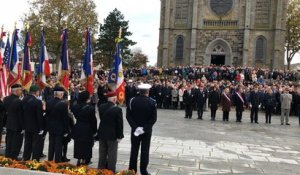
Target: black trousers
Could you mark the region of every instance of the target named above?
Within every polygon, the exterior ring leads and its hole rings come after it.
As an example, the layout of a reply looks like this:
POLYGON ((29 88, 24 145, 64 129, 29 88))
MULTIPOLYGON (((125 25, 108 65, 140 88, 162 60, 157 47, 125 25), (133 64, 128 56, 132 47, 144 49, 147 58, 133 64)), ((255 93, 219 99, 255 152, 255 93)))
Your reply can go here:
POLYGON ((145 133, 139 136, 138 137, 134 136, 133 132, 131 132, 131 149, 129 166, 129 170, 135 170, 133 171, 137 172, 137 161, 139 149, 139 148, 141 144, 141 148, 140 167, 140 171, 142 175, 148 173, 147 170, 148 165, 149 161, 149 154, 151 139, 152 133, 145 133))
POLYGON ((266 123, 271 123, 271 120, 273 108, 267 107, 266 108, 266 112, 265 110, 266 114, 265 112, 266 123))
POLYGON ((258 107, 253 107, 252 106, 250 115, 251 123, 253 123, 253 120, 256 124, 258 121, 258 107))
POLYGON ((22 135, 20 131, 15 131, 8 129, 7 128, 6 139, 6 144, 5 157, 11 158, 13 159, 17 159, 20 152, 21 146, 22 148, 23 138, 23 133, 22 135))
POLYGON ((216 111, 218 110, 212 109, 211 110, 211 120, 215 120, 216 115, 216 111))
POLYGON ((243 110, 241 109, 236 109, 236 120, 237 122, 241 122, 242 118, 242 116, 243 110))
POLYGON ((38 133, 30 132, 25 132, 25 140, 24 145, 23 160, 25 160, 26 161, 31 159, 32 156, 32 160, 36 160, 39 161, 41 153, 42 145, 41 146, 42 142, 41 143, 42 136, 38 135, 38 133))
POLYGON ((185 108, 185 117, 188 118, 192 118, 193 106, 191 105, 186 105, 185 108))
POLYGON ((62 162, 62 154, 63 140, 63 136, 61 135, 49 134, 49 142, 48 157, 48 161, 53 161, 55 157, 55 162, 57 163, 62 162))
POLYGON ((229 119, 229 111, 223 111, 223 121, 228 121, 229 119))
POLYGON ((203 106, 205 105, 201 104, 197 106, 198 108, 197 113, 198 111, 198 119, 202 119, 203 115, 204 107, 203 106))
POLYGON ((182 102, 180 102, 180 108, 181 110, 184 109, 184 103, 182 102))

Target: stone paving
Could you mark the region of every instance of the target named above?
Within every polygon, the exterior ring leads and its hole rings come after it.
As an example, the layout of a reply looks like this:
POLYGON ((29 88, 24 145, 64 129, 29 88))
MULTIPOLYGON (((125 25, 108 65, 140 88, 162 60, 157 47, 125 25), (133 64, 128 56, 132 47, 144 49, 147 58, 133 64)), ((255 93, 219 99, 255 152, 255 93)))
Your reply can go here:
MULTIPOLYGON (((217 111, 217 121, 210 121, 209 112, 205 112, 203 121, 196 119, 196 110, 193 114, 193 119, 184 119, 184 111, 176 110, 158 110, 158 120, 153 129, 153 133, 150 154, 149 172, 153 175, 190 175, 213 174, 280 174, 289 175, 300 174, 300 128, 298 124, 298 118, 294 117, 290 117, 291 126, 280 125, 279 116, 272 116, 272 124, 264 124, 264 113, 259 114, 259 124, 250 124, 249 112, 244 112, 242 123, 235 123, 235 111, 230 112, 229 122, 225 123, 221 121, 222 111, 217 111)), ((130 128, 124 115, 125 137, 119 145, 117 170, 127 169, 129 164, 130 142, 130 128)), ((90 167, 97 167, 98 160, 98 151, 99 145, 96 141, 93 152, 93 163, 90 167)), ((73 141, 69 145, 69 158, 73 158, 73 141)), ((48 143, 45 144, 45 154, 48 147, 48 143)), ((77 161, 72 159, 71 164, 77 161)), ((125 115, 125 109, 123 114, 125 115)))

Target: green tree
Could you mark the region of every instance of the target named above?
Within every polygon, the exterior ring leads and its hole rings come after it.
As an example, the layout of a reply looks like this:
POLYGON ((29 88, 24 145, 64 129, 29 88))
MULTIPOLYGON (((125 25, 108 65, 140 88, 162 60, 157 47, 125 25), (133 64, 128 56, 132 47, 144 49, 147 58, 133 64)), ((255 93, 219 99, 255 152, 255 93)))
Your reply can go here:
POLYGON ((98 28, 98 23, 95 3, 91 0, 32 0, 29 2, 30 6, 30 10, 23 19, 24 22, 30 24, 30 28, 29 30, 32 36, 33 44, 32 53, 38 56, 39 51, 39 47, 41 26, 44 26, 45 33, 45 37, 47 48, 49 53, 55 55, 57 61, 59 60, 60 52, 62 41, 60 40, 60 36, 63 28, 67 27, 68 31, 68 36, 69 58, 71 66, 76 60, 81 60, 83 56, 85 44, 84 39, 84 33, 87 27, 91 28, 93 33, 97 33, 96 32, 98 28))
POLYGON ((104 24, 100 26, 99 37, 97 40, 95 48, 96 54, 96 58, 100 59, 103 63, 105 67, 109 67, 112 63, 113 57, 113 53, 114 55, 116 45, 115 40, 119 33, 120 26, 121 28, 122 26, 122 36, 121 34, 122 42, 121 40, 122 48, 121 52, 123 60, 125 61, 131 57, 132 57, 131 50, 130 52, 129 46, 133 46, 137 43, 127 38, 133 34, 129 31, 128 30, 129 26, 128 28, 129 21, 124 21, 124 17, 120 11, 116 9, 115 8, 112 12, 111 11, 105 20, 104 18, 104 24))
POLYGON ((293 58, 296 53, 300 51, 300 0, 290 0, 288 5, 287 18, 287 22, 286 27, 287 25, 286 34, 286 55, 288 66, 288 70, 290 69, 290 65, 293 58))
POLYGON ((147 64, 148 60, 148 56, 143 53, 141 49, 142 48, 136 48, 132 50, 132 54, 133 56, 129 59, 127 61, 126 59, 124 63, 126 67, 135 68, 142 67, 142 66, 147 64))

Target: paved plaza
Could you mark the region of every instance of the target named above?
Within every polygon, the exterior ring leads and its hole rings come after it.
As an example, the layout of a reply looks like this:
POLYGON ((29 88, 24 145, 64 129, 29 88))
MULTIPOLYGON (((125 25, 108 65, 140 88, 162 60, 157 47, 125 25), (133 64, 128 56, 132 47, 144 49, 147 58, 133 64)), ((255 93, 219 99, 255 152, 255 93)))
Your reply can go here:
MULTIPOLYGON (((232 111, 228 123, 221 122, 221 111, 217 111, 217 121, 210 121, 209 112, 205 112, 203 121, 196 119, 196 110, 192 119, 184 119, 184 111, 178 110, 158 110, 158 120, 153 129, 153 133, 150 156, 149 172, 153 175, 189 175, 212 174, 285 174, 300 174, 300 129, 297 117, 290 117, 291 122, 291 126, 280 125, 279 116, 273 116, 271 125, 264 123, 264 116, 262 112, 259 116, 259 124, 251 124, 248 111, 244 112, 242 123, 235 123, 235 111, 232 111)), ((130 128, 125 117, 125 109, 123 110, 124 117, 125 137, 119 145, 117 170, 127 169, 129 164, 130 144, 130 128)), ((92 163, 91 167, 97 167, 98 160, 98 151, 99 145, 97 141, 94 146, 92 163)), ((69 145, 68 157, 73 159, 73 141, 69 145)), ((48 143, 45 144, 45 154, 48 147, 48 143)), ((76 163, 76 160, 72 159, 71 163, 76 163)))

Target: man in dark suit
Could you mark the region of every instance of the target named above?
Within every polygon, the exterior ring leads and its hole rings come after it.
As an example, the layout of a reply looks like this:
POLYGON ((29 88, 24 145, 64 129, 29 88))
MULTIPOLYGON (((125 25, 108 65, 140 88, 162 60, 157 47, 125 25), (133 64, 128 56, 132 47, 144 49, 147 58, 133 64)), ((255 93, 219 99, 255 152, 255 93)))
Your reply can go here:
POLYGON ((43 131, 44 133, 43 114, 43 105, 41 100, 37 99, 38 98, 40 93, 39 91, 39 87, 33 84, 30 88, 30 94, 23 98, 22 103, 23 110, 24 114, 25 139, 23 156, 23 160, 27 161, 31 159, 39 161, 42 145, 41 147, 42 142, 41 142, 43 131))
POLYGON ((246 104, 246 100, 245 95, 242 91, 241 87, 238 87, 236 90, 235 94, 233 96, 234 101, 236 108, 236 122, 241 122, 242 118, 242 112, 244 111, 244 107, 246 104))
POLYGON ((202 120, 203 112, 205 103, 206 103, 207 98, 207 94, 205 90, 204 89, 203 85, 201 85, 199 89, 196 94, 197 94, 196 99, 198 114, 198 119, 202 120))
POLYGON ((163 88, 160 82, 158 82, 156 86, 156 90, 155 88, 156 94, 157 106, 158 108, 162 108, 163 99, 163 95, 162 90, 163 88))
POLYGON ((216 114, 216 110, 217 111, 220 100, 220 95, 218 90, 217 89, 216 85, 215 84, 212 88, 212 89, 209 93, 208 104, 211 110, 211 120, 214 121, 215 121, 216 114))
POLYGON ((123 117, 122 110, 121 108, 116 106, 117 100, 117 93, 113 91, 106 94, 107 99, 108 97, 108 102, 104 104, 102 104, 99 108, 100 123, 98 131, 99 145, 100 143, 99 150, 99 161, 98 168, 101 169, 108 169, 114 172, 116 171, 117 153, 118 148, 118 144, 124 136, 123 133, 123 117))
POLYGON ((48 160, 51 161, 55 158, 55 162, 62 162, 62 152, 63 138, 68 136, 68 124, 69 120, 68 115, 68 107, 67 103, 63 100, 64 93, 64 89, 58 86, 54 88, 54 98, 47 102, 46 107, 46 115, 48 116, 47 121, 47 127, 49 134, 49 145, 48 156, 48 160))
POLYGON ((192 117, 193 108, 194 104, 194 93, 192 93, 191 86, 189 85, 187 85, 187 89, 184 92, 183 97, 183 101, 185 104, 185 118, 187 118, 191 119, 192 117))
POLYGON ((125 99, 126 103, 126 106, 128 106, 131 99, 132 98, 134 97, 136 93, 136 89, 134 85, 133 87, 133 82, 132 80, 128 80, 128 81, 125 88, 125 95, 126 101, 125 99))
POLYGON ((126 118, 132 129, 131 132, 131 152, 130 156, 129 169, 132 170, 137 171, 137 160, 140 144, 141 146, 141 150, 140 169, 141 175, 150 175, 147 170, 148 165, 149 161, 149 154, 152 132, 152 128, 157 120, 157 114, 156 101, 149 97, 149 90, 152 86, 148 84, 141 84, 138 87, 141 95, 136 97, 131 100, 126 112, 126 118))
POLYGON ((252 124, 254 120, 258 125, 258 113, 260 102, 260 96, 258 92, 258 88, 259 87, 255 86, 253 91, 251 91, 249 98, 249 104, 250 102, 249 107, 251 108, 250 119, 251 117, 251 122, 252 124))
POLYGON ((21 102, 20 97, 22 94, 22 87, 20 84, 16 84, 11 87, 11 90, 12 94, 4 99, 4 105, 6 113, 6 118, 7 116, 6 123, 7 132, 6 137, 6 144, 5 157, 11 158, 14 159, 18 159, 18 157, 20 150, 22 146, 24 130, 24 122, 22 106, 22 100, 21 102))

